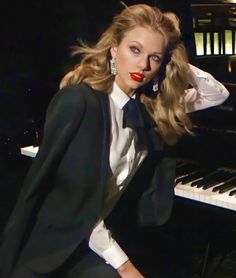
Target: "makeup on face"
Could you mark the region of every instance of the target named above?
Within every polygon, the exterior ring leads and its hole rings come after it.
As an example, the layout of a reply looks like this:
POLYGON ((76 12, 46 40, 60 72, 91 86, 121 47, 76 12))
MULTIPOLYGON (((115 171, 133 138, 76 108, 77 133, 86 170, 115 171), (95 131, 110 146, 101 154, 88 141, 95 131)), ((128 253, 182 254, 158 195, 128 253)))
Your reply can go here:
POLYGON ((135 81, 139 82, 143 82, 144 76, 142 73, 136 72, 131 72, 129 73, 131 78, 135 81))
POLYGON ((126 32, 125 35, 120 43, 111 48, 111 53, 112 57, 116 59, 116 63, 117 73, 115 77, 115 82, 126 94, 131 95, 135 92, 135 90, 144 84, 150 81, 156 74, 161 64, 162 60, 165 50, 165 40, 162 34, 149 28, 141 27, 136 27, 131 30, 126 32))

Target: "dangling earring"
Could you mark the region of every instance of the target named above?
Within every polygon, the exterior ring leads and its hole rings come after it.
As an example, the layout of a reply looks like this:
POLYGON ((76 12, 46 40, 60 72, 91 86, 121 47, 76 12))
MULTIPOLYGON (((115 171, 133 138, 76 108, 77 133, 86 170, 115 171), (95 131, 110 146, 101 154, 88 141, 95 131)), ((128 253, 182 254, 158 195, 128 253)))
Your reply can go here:
POLYGON ((155 94, 158 90, 159 88, 158 80, 155 80, 153 81, 153 85, 152 89, 155 94))
POLYGON ((111 58, 113 59, 110 59, 110 72, 112 75, 116 75, 117 73, 116 65, 116 61, 115 58, 111 58))

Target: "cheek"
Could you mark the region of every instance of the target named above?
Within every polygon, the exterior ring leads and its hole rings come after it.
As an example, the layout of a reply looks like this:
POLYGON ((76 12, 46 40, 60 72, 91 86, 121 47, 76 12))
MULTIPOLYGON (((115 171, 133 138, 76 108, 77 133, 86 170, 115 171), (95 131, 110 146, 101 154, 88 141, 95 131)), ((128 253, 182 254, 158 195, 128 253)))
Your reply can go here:
POLYGON ((157 62, 153 61, 152 66, 153 71, 156 71, 157 72, 161 66, 161 62, 157 62))
POLYGON ((150 73, 150 79, 151 79, 156 76, 160 68, 161 64, 157 64, 156 62, 153 62, 153 63, 151 66, 152 71, 151 69, 150 73))
POLYGON ((132 58, 130 52, 126 49, 121 49, 117 54, 116 60, 117 62, 117 67, 120 68, 125 68, 129 67, 129 64, 130 66, 132 62, 132 58))

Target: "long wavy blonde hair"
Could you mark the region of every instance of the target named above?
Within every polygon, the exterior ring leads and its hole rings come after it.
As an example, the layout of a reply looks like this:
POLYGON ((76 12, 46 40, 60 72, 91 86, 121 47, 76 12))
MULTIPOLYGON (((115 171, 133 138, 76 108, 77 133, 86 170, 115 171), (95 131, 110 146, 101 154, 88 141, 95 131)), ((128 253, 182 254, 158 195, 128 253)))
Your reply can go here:
POLYGON ((81 45, 74 48, 73 54, 82 55, 80 63, 62 79, 60 86, 63 87, 70 84, 86 83, 96 90, 108 93, 111 92, 114 80, 114 76, 110 74, 109 60, 111 59, 110 48, 114 45, 119 45, 123 38, 126 32, 138 26, 150 28, 155 31, 160 32, 166 40, 167 44, 165 58, 157 77, 159 80, 159 91, 156 97, 148 97, 144 91, 140 98, 157 124, 156 130, 167 144, 175 144, 180 136, 191 130, 191 123, 185 112, 184 99, 184 91, 187 87, 191 77, 189 73, 189 69, 186 52, 184 47, 180 40, 181 34, 179 28, 179 22, 177 17, 172 13, 162 13, 157 7, 153 7, 143 4, 137 4, 125 8, 119 15, 115 16, 111 25, 101 36, 97 44, 91 46, 81 43, 81 45))

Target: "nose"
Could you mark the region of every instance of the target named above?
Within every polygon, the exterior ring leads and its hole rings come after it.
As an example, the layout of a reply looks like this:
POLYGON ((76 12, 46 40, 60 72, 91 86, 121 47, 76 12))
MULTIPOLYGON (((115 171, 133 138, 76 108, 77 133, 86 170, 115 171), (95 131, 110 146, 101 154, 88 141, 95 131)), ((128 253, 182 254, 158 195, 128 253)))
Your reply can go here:
POLYGON ((150 70, 151 66, 150 68, 150 62, 149 57, 145 56, 142 56, 140 59, 139 63, 138 65, 139 69, 143 71, 144 70, 150 70))

